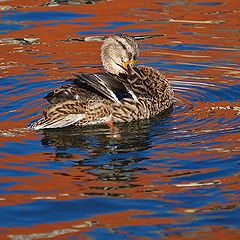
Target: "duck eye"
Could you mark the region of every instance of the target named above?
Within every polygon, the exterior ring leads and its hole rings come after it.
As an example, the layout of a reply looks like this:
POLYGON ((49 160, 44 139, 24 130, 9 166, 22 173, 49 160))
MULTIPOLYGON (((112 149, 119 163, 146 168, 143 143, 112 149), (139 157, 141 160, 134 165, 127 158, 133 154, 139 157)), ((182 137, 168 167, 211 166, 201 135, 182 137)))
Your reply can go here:
POLYGON ((130 52, 128 52, 128 58, 131 59, 132 59, 132 53, 130 52))

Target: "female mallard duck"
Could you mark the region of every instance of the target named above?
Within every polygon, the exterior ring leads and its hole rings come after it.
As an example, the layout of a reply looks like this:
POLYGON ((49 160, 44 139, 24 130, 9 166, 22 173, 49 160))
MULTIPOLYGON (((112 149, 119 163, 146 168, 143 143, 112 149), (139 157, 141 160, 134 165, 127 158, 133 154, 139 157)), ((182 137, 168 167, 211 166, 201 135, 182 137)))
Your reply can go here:
POLYGON ((104 42, 101 49, 101 58, 105 72, 90 74, 79 73, 71 83, 64 85, 56 89, 45 97, 50 104, 43 111, 43 118, 30 125, 30 128, 36 130, 52 128, 59 128, 74 125, 82 126, 83 125, 106 123, 112 127, 112 123, 121 122, 126 122, 153 117, 169 107, 173 104, 173 91, 168 81, 161 72, 150 67, 144 66, 134 66, 139 54, 139 47, 137 42, 131 37, 125 34, 120 34, 107 38, 104 42))

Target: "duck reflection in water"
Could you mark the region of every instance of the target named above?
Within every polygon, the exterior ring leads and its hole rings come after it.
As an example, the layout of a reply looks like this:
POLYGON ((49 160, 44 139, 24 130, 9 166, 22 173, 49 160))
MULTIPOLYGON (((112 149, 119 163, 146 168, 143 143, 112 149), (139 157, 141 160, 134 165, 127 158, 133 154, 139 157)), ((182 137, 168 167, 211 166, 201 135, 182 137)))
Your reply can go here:
POLYGON ((141 161, 148 159, 148 155, 147 151, 152 145, 152 137, 159 133, 164 135, 166 131, 169 131, 167 126, 169 125, 163 122, 168 118, 165 116, 170 115, 170 111, 154 119, 138 121, 117 125, 118 131, 117 135, 113 136, 112 130, 105 125, 81 127, 70 127, 60 130, 61 129, 47 130, 43 131, 44 136, 41 142, 43 146, 55 147, 55 160, 62 161, 69 159, 73 160, 73 167, 79 167, 89 174, 93 174, 94 177, 102 181, 108 181, 103 185, 108 185, 107 182, 112 181, 119 182, 122 187, 123 181, 125 186, 134 187, 133 183, 137 173, 146 169, 140 166, 141 161), (154 132, 152 128, 157 128, 154 132))

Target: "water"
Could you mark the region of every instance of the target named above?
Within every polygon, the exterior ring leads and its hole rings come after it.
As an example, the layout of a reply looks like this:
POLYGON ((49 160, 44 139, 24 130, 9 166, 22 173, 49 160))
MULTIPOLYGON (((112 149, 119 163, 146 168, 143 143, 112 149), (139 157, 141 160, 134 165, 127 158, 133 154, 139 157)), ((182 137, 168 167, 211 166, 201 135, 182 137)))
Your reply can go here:
POLYGON ((7 1, 0 2, 0 66, 1 70, 0 93, 0 231, 1 239, 135 239, 217 239, 221 238, 236 239, 240 238, 239 203, 239 147, 240 112, 239 99, 240 86, 239 51, 239 30, 237 1, 126 1, 7 1), (41 110, 46 104, 42 97, 77 72, 97 72, 100 66, 99 56, 101 43, 97 41, 80 41, 84 37, 105 35, 122 32, 137 36, 152 34, 165 34, 140 41, 141 51, 139 63, 151 66, 164 72, 171 82, 175 90, 176 102, 173 108, 167 113, 150 120, 118 125, 119 132, 115 134, 106 126, 61 129, 43 132, 28 131, 26 127, 28 123, 39 117, 41 110))

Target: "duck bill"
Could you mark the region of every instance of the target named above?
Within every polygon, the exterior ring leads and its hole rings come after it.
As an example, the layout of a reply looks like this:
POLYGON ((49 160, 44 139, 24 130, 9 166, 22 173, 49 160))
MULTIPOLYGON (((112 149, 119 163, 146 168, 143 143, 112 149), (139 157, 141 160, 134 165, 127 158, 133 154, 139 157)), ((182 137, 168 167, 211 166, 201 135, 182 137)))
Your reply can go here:
POLYGON ((131 66, 132 66, 136 64, 136 61, 132 59, 126 62, 124 62, 123 61, 122 66, 125 70, 128 70, 130 65, 131 66))

